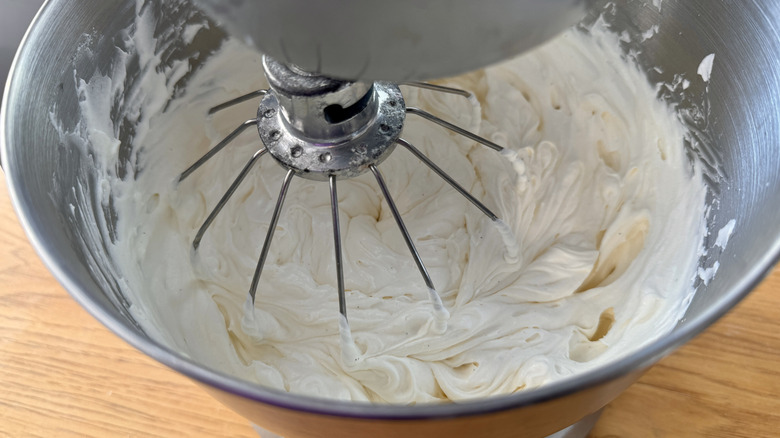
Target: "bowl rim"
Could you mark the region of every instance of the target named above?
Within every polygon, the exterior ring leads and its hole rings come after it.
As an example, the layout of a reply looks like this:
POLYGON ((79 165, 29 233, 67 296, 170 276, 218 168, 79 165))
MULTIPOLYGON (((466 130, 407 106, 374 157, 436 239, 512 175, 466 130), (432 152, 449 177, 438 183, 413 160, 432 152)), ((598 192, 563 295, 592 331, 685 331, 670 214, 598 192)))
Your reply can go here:
POLYGON ((6 178, 12 205, 24 230, 34 249, 47 268, 73 299, 102 324, 130 345, 164 365, 198 382, 243 398, 286 409, 316 414, 367 419, 404 420, 479 415, 507 410, 560 398, 595 387, 637 371, 643 371, 676 348, 694 337, 724 315, 760 283, 780 259, 780 239, 776 239, 768 251, 743 276, 731 290, 706 310, 683 326, 624 357, 592 370, 533 389, 511 394, 452 403, 405 405, 360 403, 320 398, 288 393, 236 378, 215 369, 199 365, 193 360, 132 329, 129 324, 116 319, 104 304, 90 297, 87 287, 67 265, 53 256, 53 246, 43 239, 40 225, 34 220, 35 212, 30 202, 23 198, 17 179, 17 170, 9 159, 12 155, 6 137, 13 122, 8 106, 16 94, 16 85, 24 81, 20 66, 24 60, 34 54, 30 41, 35 39, 36 30, 48 15, 56 12, 55 0, 47 0, 36 15, 21 42, 11 65, 0 109, 0 159, 6 178))

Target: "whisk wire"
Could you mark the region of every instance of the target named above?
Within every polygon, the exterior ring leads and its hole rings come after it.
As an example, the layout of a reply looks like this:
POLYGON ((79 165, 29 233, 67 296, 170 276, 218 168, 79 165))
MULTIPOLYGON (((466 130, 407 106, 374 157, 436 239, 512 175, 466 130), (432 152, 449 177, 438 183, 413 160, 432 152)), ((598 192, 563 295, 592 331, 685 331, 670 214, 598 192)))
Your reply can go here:
POLYGON ((435 290, 432 280, 417 250, 411 237, 386 185, 381 173, 376 165, 371 164, 370 169, 374 175, 381 190, 388 204, 396 222, 411 253, 426 284, 429 289, 435 290))
POLYGON ((410 143, 402 138, 398 138, 395 142, 404 147, 424 163, 434 172, 443 179, 459 193, 463 196, 492 220, 495 221, 499 219, 497 216, 482 203, 467 191, 443 170, 431 160, 410 143))
POLYGON ((267 153, 267 149, 263 147, 253 154, 253 155, 229 187, 226 193, 221 198, 202 225, 198 231, 192 243, 194 249, 197 250, 206 231, 241 183, 254 165, 260 157, 267 153))
POLYGON ((409 82, 403 82, 399 85, 405 85, 440 92, 451 94, 459 95, 468 98, 472 96, 471 92, 461 89, 450 87, 438 85, 426 82, 407 81, 409 82))
POLYGON ((291 168, 286 174, 281 187, 279 196, 277 200, 264 242, 253 277, 249 291, 249 295, 252 303, 254 305, 257 288, 275 231, 282 208, 285 199, 289 188, 290 183, 295 173, 291 168))
POLYGON ((500 152, 505 148, 493 142, 471 132, 444 120, 416 107, 407 107, 406 110, 407 114, 413 114, 421 117, 468 138, 500 152))
POLYGON ((238 104, 252 99, 252 98, 264 96, 268 92, 267 88, 262 90, 256 90, 228 101, 215 106, 209 109, 207 113, 208 115, 212 115, 218 112, 227 108, 238 104))
POLYGON ((330 194, 331 200, 332 220, 334 239, 335 256, 336 266, 339 307, 339 312, 347 319, 347 312, 343 271, 342 260, 341 234, 340 229, 338 205, 338 200, 336 176, 332 174, 329 178, 330 194))
POLYGON ((258 119, 251 119, 245 121, 215 146, 212 148, 198 160, 183 172, 179 177, 178 182, 182 182, 186 178, 231 142, 239 135, 248 128, 252 126, 256 126, 258 123, 258 119))

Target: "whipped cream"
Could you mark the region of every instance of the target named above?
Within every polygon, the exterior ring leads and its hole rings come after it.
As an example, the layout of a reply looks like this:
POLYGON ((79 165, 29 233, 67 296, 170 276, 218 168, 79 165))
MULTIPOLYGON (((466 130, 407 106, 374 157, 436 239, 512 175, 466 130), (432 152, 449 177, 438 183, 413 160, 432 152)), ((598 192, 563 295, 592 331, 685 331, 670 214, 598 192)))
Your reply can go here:
MULTIPOLYGON (((372 402, 413 403, 471 399, 515 392, 573 376, 624 356, 669 332, 683 315, 692 290, 705 227, 705 187, 699 172, 686 157, 683 144, 685 130, 672 109, 658 99, 643 73, 621 56, 617 37, 598 27, 586 33, 574 29, 531 53, 494 67, 440 82, 473 91, 474 99, 403 87, 407 102, 508 147, 503 155, 410 115, 402 135, 504 220, 499 227, 407 151, 399 148, 379 167, 449 314, 446 331, 437 330, 436 309, 371 173, 339 183, 339 201, 350 334, 338 310, 328 185, 296 178, 292 182, 260 282, 253 311, 247 312, 247 292, 285 171, 268 156, 262 157, 208 230, 196 252, 191 241, 208 214, 261 143, 255 130, 249 129, 181 184, 176 184, 179 174, 243 121, 255 117, 256 101, 206 117, 207 108, 263 86, 259 55, 230 39, 194 74, 184 62, 166 66, 153 48, 150 20, 141 10, 132 48, 141 56, 140 92, 126 106, 141 113, 132 142, 134 170, 118 177, 119 131, 109 117, 112 99, 121 93, 125 77, 121 61, 111 73, 78 81, 82 110, 81 134, 100 168, 100 200, 116 209, 117 219, 110 247, 132 315, 151 337, 205 365, 272 388, 317 397, 372 402), (185 93, 176 90, 181 78, 189 74, 185 93), (343 351, 341 344, 354 342, 355 351, 343 351)), ((199 28, 192 24, 184 34, 196 39, 199 28)))

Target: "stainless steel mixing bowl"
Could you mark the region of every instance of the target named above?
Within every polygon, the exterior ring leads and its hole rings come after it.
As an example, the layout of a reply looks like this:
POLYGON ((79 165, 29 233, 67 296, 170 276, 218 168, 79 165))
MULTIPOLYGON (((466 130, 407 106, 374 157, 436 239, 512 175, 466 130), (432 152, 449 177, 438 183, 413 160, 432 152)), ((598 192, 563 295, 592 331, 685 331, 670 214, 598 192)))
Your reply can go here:
MULTIPOLYGON (((712 0, 617 1, 598 9, 618 32, 626 31, 636 41, 657 23, 658 34, 640 43, 626 43, 626 52, 634 54, 652 81, 675 83, 675 74, 684 74, 691 86, 682 94, 660 87, 659 92, 678 104, 681 117, 693 127, 688 152, 701 160, 711 187, 709 225, 716 232, 731 219, 737 219, 733 235, 725 250, 714 248, 699 261, 704 268, 718 261, 721 267, 707 286, 702 281, 686 315, 673 332, 625 358, 581 376, 517 394, 455 404, 411 406, 368 405, 321 400, 274 391, 239 380, 199 364, 148 337, 129 315, 109 258, 91 220, 71 217, 69 205, 75 196, 90 196, 98 183, 90 172, 92 164, 75 150, 78 139, 60 139, 51 120, 72 127, 79 116, 73 70, 82 77, 111 68, 110 48, 121 39, 120 31, 130 26, 136 13, 135 1, 84 0, 77 2, 52 0, 42 9, 18 53, 5 94, 2 109, 2 161, 14 205, 32 243, 50 270, 79 303, 115 333, 148 355, 196 381, 223 402, 256 423, 287 436, 473 436, 546 436, 602 408, 642 374, 647 368, 722 316, 755 286, 777 260, 780 253, 780 223, 775 216, 780 208, 780 3, 773 0, 716 1, 712 0), (700 60, 715 52, 714 72, 708 85, 696 73, 700 60), (95 243, 87 251, 84 241, 95 243), (104 38, 84 37, 85 32, 104 38), (77 53, 78 46, 91 49, 77 53)), ((159 17, 157 26, 161 40, 180 38, 185 23, 195 12, 172 1, 149 1, 159 17)), ((195 69, 225 35, 215 28, 188 46, 174 45, 167 56, 190 58, 195 69)), ((114 120, 125 139, 133 135, 132 125, 114 120)), ((712 248, 718 232, 708 235, 706 244, 712 248)), ((136 72, 129 71, 126 81, 131 85, 136 72)), ((92 201, 96 208, 111 209, 92 201)))

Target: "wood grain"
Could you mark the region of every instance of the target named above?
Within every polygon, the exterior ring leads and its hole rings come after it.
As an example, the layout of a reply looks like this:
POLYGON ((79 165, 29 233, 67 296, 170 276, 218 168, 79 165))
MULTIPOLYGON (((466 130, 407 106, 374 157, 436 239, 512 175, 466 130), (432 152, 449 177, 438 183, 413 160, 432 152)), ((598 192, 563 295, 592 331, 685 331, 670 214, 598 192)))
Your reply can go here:
MULTIPOLYGON (((141 354, 97 323, 66 294, 42 265, 26 239, 11 208, 4 180, 0 177, 0 437, 181 437, 254 437, 258 436, 244 419, 213 400, 190 381, 141 354)), ((656 366, 620 398, 608 406, 592 434, 593 438, 622 437, 778 437, 780 429, 780 269, 776 271, 740 306, 712 328, 656 366)))

